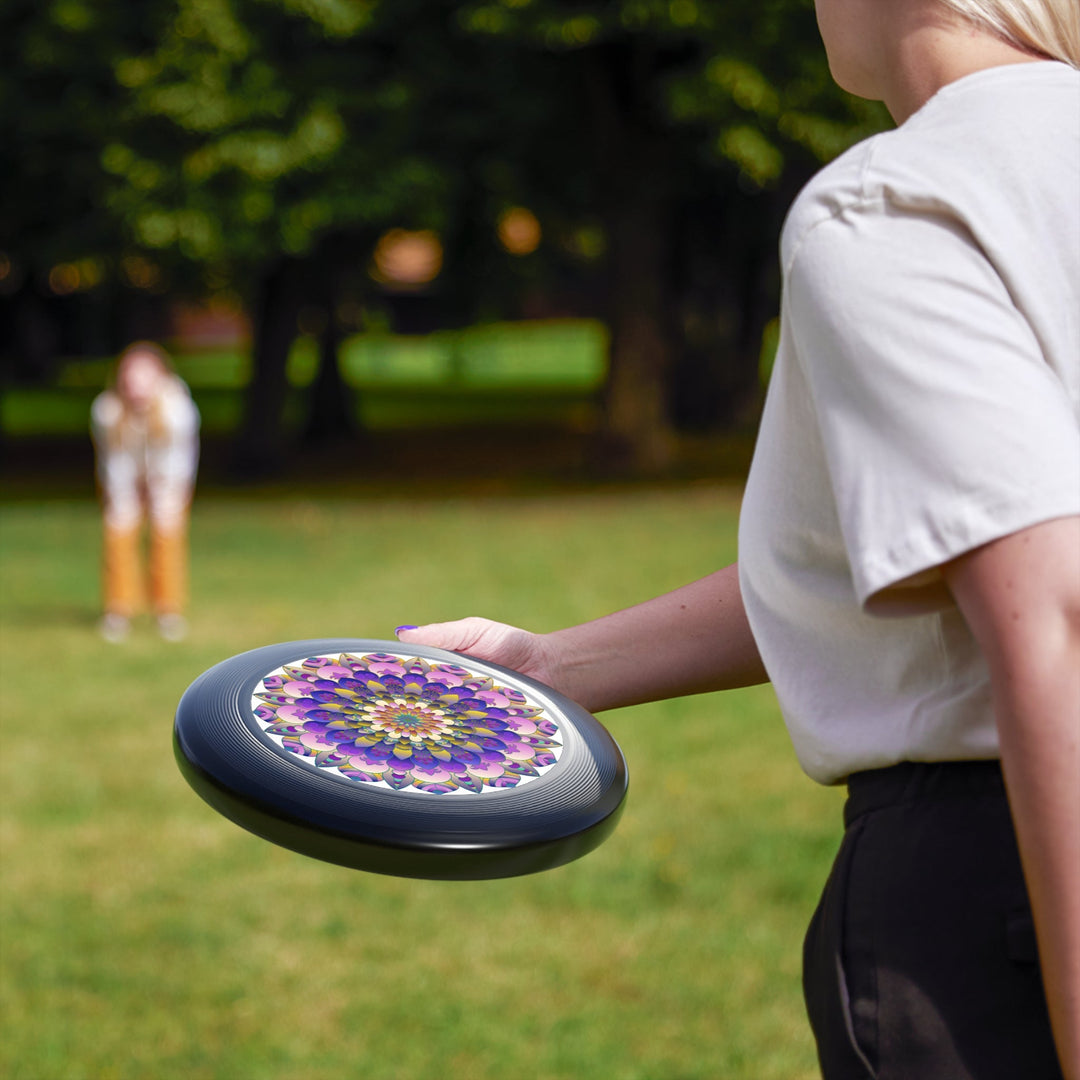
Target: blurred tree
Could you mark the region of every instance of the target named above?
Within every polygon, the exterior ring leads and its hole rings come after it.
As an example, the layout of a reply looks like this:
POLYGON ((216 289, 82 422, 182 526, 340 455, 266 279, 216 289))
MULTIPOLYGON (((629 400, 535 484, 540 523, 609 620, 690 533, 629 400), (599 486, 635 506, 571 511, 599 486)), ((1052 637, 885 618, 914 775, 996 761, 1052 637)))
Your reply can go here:
MULTIPOLYGON (((775 310, 778 279, 775 250, 780 219, 792 195, 813 168, 887 122, 883 110, 840 93, 830 79, 814 21, 812 0, 595 0, 482 0, 463 5, 458 18, 475 35, 513 41, 566 58, 569 76, 556 82, 559 138, 541 144, 547 167, 539 175, 568 175, 601 231, 607 275, 606 315, 612 330, 611 371, 606 393, 605 423, 609 450, 639 470, 662 469, 670 455, 672 414, 702 427, 755 384, 762 330, 775 310)), ((572 192, 561 188, 565 207, 572 192)))
MULTIPOLYGON (((117 63, 115 76, 129 91, 131 126, 127 137, 105 148, 102 164, 116 178, 107 203, 144 249, 176 253, 204 267, 208 278, 239 290, 255 312, 254 371, 238 446, 244 471, 272 469, 284 453, 285 363, 301 311, 317 309, 323 355, 306 432, 323 440, 346 424, 351 412, 340 407, 345 394, 333 354, 342 332, 341 308, 357 311, 378 303, 377 290, 366 271, 376 239, 390 227, 434 230, 454 252, 452 273, 410 310, 438 304, 440 323, 464 321, 476 313, 468 275, 484 276, 486 255, 472 252, 483 170, 501 171, 488 160, 495 146, 506 161, 513 156, 515 124, 528 117, 536 90, 503 49, 469 38, 456 23, 456 4, 443 0, 178 0, 150 48, 117 63)), ((406 305, 393 300, 389 306, 401 316, 406 305)))
POLYGON ((0 11, 0 197, 0 308, 7 345, 3 352, 18 378, 45 379, 64 341, 55 308, 78 309, 78 297, 88 290, 107 286, 110 267, 120 260, 126 240, 122 223, 102 210, 109 179, 101 169, 101 149, 116 138, 127 95, 113 78, 112 65, 122 56, 145 47, 150 38, 149 27, 129 11, 72 0, 40 4, 27 0, 9 0, 0 11))
POLYGON ((413 154, 406 138, 414 106, 411 89, 395 70, 394 48, 372 26, 373 4, 334 0, 235 0, 176 0, 149 48, 116 63, 115 77, 129 91, 129 136, 105 148, 102 164, 115 179, 107 202, 141 247, 199 264, 212 288, 235 291, 254 314, 253 372, 237 447, 237 465, 243 473, 272 472, 287 454, 284 410, 287 393, 285 365, 303 309, 314 309, 325 330, 319 337, 325 354, 312 393, 313 415, 305 428, 314 437, 331 438, 349 422, 351 411, 337 406, 347 397, 335 360, 341 279, 365 259, 379 229, 404 214, 438 219, 444 186, 428 161, 413 154))
POLYGON ((777 227, 788 200, 810 168, 881 125, 882 113, 835 91, 827 75, 809 0, 325 0, 151 0, 123 13, 81 0, 10 0, 3 17, 0 124, 14 167, 3 171, 0 250, 38 279, 61 260, 118 266, 129 282, 149 293, 168 282, 237 295, 255 315, 254 368, 239 445, 246 470, 271 469, 285 452, 285 362, 302 314, 317 330, 324 358, 311 395, 308 437, 331 438, 351 417, 333 351, 357 314, 384 305, 391 318, 450 326, 501 315, 558 291, 561 307, 605 317, 612 330, 611 370, 604 403, 604 444, 611 460, 644 470, 662 468, 669 455, 673 420, 704 427, 753 383, 762 328, 775 309, 777 227), (392 227, 432 230, 442 238, 444 271, 429 287, 386 297, 368 272, 377 239, 392 227), (543 241, 527 258, 515 258, 497 243, 495 222, 514 206, 528 207, 541 224, 543 241))

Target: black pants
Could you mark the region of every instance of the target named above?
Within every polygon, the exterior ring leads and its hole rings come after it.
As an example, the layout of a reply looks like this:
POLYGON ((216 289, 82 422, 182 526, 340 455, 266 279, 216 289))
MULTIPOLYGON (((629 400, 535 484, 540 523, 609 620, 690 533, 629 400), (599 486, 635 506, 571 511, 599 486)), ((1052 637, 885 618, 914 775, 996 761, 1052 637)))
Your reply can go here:
POLYGON ((1061 1080, 1040 977, 1033 924, 1000 768, 997 762, 906 764, 852 776, 845 811, 845 836, 804 944, 804 991, 825 1080, 1061 1080))

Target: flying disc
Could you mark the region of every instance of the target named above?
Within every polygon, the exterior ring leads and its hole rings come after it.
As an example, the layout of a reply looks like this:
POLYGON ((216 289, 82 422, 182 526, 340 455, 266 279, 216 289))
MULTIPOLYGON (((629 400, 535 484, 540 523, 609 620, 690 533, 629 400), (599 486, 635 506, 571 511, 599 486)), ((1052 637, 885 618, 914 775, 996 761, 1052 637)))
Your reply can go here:
POLYGON ((179 768, 196 793, 226 817, 258 836, 305 855, 365 871, 428 879, 481 879, 513 876, 548 869, 574 860, 598 846, 615 827, 627 789, 627 768, 619 747, 603 725, 580 706, 545 685, 506 668, 461 654, 381 640, 323 639, 275 644, 239 654, 207 670, 183 694, 175 718, 174 747, 179 768))

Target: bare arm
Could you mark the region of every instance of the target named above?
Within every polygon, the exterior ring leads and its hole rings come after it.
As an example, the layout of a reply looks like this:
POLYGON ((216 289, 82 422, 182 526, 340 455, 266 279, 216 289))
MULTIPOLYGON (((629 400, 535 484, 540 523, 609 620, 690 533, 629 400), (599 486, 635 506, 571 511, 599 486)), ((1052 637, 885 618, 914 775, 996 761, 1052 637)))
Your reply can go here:
POLYGON ((674 591, 593 621, 547 634, 536 634, 487 620, 472 618, 400 631, 400 640, 431 645, 466 653, 507 666, 547 683, 593 712, 664 698, 757 684, 768 680, 754 642, 739 591, 737 563, 674 591))
POLYGON ((1066 1080, 1080 1080, 1080 517, 1055 520, 1027 529, 970 553, 946 567, 946 580, 983 651, 990 668, 1003 768, 1036 926, 1042 971, 1056 1041, 1066 1080))

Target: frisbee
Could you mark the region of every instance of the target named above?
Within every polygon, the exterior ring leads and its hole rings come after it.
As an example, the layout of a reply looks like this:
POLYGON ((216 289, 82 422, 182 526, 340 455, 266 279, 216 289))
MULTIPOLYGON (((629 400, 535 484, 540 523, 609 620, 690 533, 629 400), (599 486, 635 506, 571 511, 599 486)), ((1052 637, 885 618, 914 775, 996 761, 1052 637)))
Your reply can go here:
POLYGON ((493 663, 430 647, 367 639, 316 639, 270 645, 231 657, 206 671, 184 692, 175 717, 174 748, 179 768, 191 787, 214 809, 256 835, 304 855, 364 871, 427 879, 488 879, 531 873, 565 864, 593 850, 614 830, 627 790, 627 766, 618 745, 604 727, 582 707, 539 682, 493 663))

